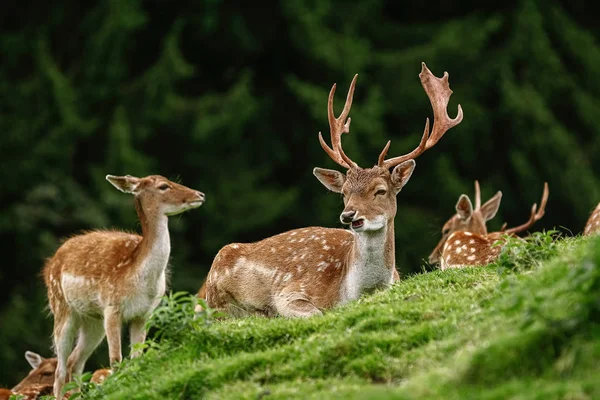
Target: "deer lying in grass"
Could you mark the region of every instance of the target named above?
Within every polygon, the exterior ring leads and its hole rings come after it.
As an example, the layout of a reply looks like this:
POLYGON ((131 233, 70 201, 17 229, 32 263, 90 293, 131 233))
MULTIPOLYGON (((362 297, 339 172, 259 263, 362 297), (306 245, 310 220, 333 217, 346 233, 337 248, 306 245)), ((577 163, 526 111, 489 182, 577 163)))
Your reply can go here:
POLYGON ((507 235, 511 236, 529 229, 534 223, 543 217, 549 193, 548 184, 545 183, 539 210, 537 210, 537 204, 533 204, 529 220, 525 223, 514 228, 506 229, 505 223, 499 232, 488 233, 485 223, 495 215, 499 207, 502 194, 499 192, 481 207, 479 185, 476 180, 475 189, 475 209, 473 209, 471 202, 465 194, 461 195, 456 206, 457 213, 444 224, 442 232, 442 238, 432 253, 429 258, 430 263, 440 262, 441 269, 456 268, 471 266, 487 265, 492 262, 499 256, 502 246, 493 244, 502 239, 507 235))
MULTIPOLYGON (((166 286, 166 270, 170 252, 170 241, 168 227, 168 217, 200 206, 204 201, 204 194, 157 175, 142 178, 106 175, 106 179, 118 189, 134 195, 136 209, 142 226, 142 236, 118 231, 95 231, 73 237, 67 240, 46 263, 43 273, 48 292, 50 308, 54 316, 53 341, 58 360, 54 385, 54 395, 58 398, 67 379, 72 374, 81 374, 87 359, 102 340, 107 336, 111 366, 121 361, 121 327, 123 322, 130 322, 130 339, 132 346, 145 340, 145 322, 164 294, 166 286), (77 342, 73 351, 73 343, 77 336, 77 342)), ((132 351, 132 357, 139 355, 132 351)))
POLYGON ((439 263, 443 248, 449 236, 455 232, 464 231, 480 235, 488 235, 486 223, 496 215, 500 205, 503 192, 499 191, 482 206, 481 203, 481 195, 479 183, 476 179, 475 184, 475 206, 474 208, 468 196, 462 193, 455 207, 457 213, 448 220, 444 225, 442 229, 442 238, 429 256, 429 264, 435 264, 439 263))
POLYGON ((409 154, 385 160, 390 142, 383 148, 376 166, 362 169, 344 153, 341 144, 341 134, 349 133, 350 121, 349 115, 357 76, 352 80, 343 111, 338 119, 334 117, 333 102, 336 84, 329 93, 328 111, 332 148, 327 145, 319 132, 320 145, 333 161, 348 170, 346 174, 333 170, 315 168, 313 173, 327 189, 343 195, 345 208, 339 217, 342 223, 350 226, 351 230, 311 227, 293 230, 253 243, 236 243, 227 245, 216 255, 206 281, 206 299, 209 306, 236 316, 252 314, 268 316, 305 317, 321 314, 322 310, 357 299, 363 294, 381 288, 388 288, 398 276, 395 266, 394 219, 397 207, 396 196, 411 177, 418 156, 435 145, 445 132, 462 121, 463 115, 459 105, 456 119, 449 118, 446 109, 451 93, 446 72, 442 78, 436 78, 423 62, 419 77, 433 107, 434 124, 430 135, 428 118, 420 145, 409 154))
POLYGON ((585 236, 595 234, 600 232, 600 204, 598 204, 594 211, 591 214, 585 226, 583 234, 585 236))
MULTIPOLYGON (((25 378, 11 389, 0 389, 0 400, 9 399, 11 395, 15 395, 22 396, 21 400, 33 400, 39 398, 40 396, 52 394, 57 362, 57 358, 45 358, 34 352, 26 350, 25 357, 32 369, 25 378)), ((97 384, 102 383, 106 377, 113 372, 109 369, 100 369, 95 371, 90 381, 97 384)))
POLYGON ((11 395, 16 395, 23 400, 32 400, 44 395, 52 394, 52 390, 57 362, 55 358, 42 358, 39 354, 29 351, 25 351, 25 357, 32 369, 25 378, 11 389, 0 389, 0 400, 8 400, 11 395))

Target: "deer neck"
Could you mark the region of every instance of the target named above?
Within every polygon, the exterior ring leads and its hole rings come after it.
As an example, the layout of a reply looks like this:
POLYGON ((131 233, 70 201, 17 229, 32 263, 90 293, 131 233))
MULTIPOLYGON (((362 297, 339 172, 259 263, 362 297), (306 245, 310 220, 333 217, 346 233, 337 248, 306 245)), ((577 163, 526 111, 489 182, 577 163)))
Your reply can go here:
POLYGON ((142 240, 138 249, 137 260, 138 272, 139 276, 142 280, 157 281, 165 271, 168 261, 170 253, 170 239, 168 227, 168 217, 159 211, 157 207, 145 207, 140 200, 136 198, 136 208, 142 227, 142 240))
POLYGON ((359 298, 362 294, 370 292, 377 289, 389 286, 393 281, 393 271, 395 267, 394 222, 392 218, 387 222, 386 226, 377 231, 370 231, 354 233, 355 238, 341 291, 341 297, 342 303, 359 298))

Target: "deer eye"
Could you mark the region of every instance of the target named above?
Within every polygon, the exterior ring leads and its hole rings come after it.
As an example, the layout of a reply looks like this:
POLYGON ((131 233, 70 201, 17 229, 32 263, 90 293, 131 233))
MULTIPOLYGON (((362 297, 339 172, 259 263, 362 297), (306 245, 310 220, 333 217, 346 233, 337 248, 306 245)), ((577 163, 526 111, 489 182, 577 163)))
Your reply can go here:
POLYGON ((442 234, 445 235, 449 233, 450 229, 451 228, 446 228, 442 230, 442 234))
POLYGON ((42 372, 42 375, 45 376, 49 376, 53 375, 53 372, 51 371, 46 371, 42 372))
POLYGON ((384 189, 379 189, 375 194, 375 196, 380 195, 384 195, 388 192, 384 189))
POLYGON ((164 191, 170 188, 171 187, 167 184, 163 184, 159 186, 159 189, 164 191))

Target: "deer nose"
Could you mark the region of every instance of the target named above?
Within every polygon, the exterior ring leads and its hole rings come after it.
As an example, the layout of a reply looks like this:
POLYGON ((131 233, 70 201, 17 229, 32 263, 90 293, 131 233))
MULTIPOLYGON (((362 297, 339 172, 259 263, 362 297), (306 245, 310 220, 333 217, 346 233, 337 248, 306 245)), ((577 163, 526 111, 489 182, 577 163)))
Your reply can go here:
POLYGON ((353 220, 354 216, 356 215, 356 211, 345 211, 341 213, 340 218, 341 222, 344 224, 350 224, 353 220))
POLYGON ((199 199, 199 200, 204 201, 205 201, 205 194, 199 191, 196 191, 196 194, 199 199))
POLYGON ((439 258, 437 252, 435 252, 430 255, 428 260, 429 262, 429 264, 437 264, 439 262, 439 258))

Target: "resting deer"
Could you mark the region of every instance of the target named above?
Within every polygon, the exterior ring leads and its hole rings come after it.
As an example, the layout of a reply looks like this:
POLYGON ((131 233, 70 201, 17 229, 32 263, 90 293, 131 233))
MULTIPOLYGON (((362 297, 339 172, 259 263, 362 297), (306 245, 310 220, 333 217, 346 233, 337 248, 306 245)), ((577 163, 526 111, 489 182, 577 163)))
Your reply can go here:
POLYGON ((457 213, 448 220, 444 225, 442 229, 442 238, 429 256, 429 264, 435 264, 439 263, 443 248, 449 236, 455 232, 461 231, 481 235, 488 235, 486 223, 496 215, 500 205, 503 192, 499 191, 482 206, 481 203, 481 195, 479 183, 476 179, 475 184, 475 208, 468 196, 462 193, 455 207, 457 213))
POLYGON ((33 386, 40 387, 48 386, 52 387, 54 380, 57 362, 56 358, 45 358, 34 352, 30 351, 25 351, 25 358, 32 368, 28 375, 20 382, 11 389, 16 392, 21 392, 26 389, 33 386))
MULTIPOLYGON (((145 322, 164 294, 166 286, 166 270, 170 252, 170 241, 168 227, 168 217, 200 206, 204 201, 204 194, 156 175, 143 178, 107 175, 106 179, 120 191, 134 195, 136 210, 142 226, 142 236, 118 231, 95 231, 73 237, 67 240, 46 263, 43 273, 48 292, 50 308, 54 316, 53 341, 58 360, 53 394, 58 398, 67 378, 72 374, 81 374, 87 359, 106 335, 108 343, 111 366, 121 361, 121 327, 123 322, 129 322, 130 341, 132 346, 145 340, 145 322), (77 342, 73 351, 73 342, 77 336, 77 342)), ((132 357, 138 356, 137 352, 132 352, 132 357)))
POLYGON ((398 276, 395 265, 394 219, 397 207, 396 196, 411 177, 418 156, 435 145, 445 132, 462 121, 463 115, 460 105, 456 119, 449 118, 446 109, 451 93, 446 72, 442 78, 436 78, 423 62, 419 77, 433 107, 434 123, 430 134, 428 118, 420 145, 409 154, 385 160, 390 144, 389 140, 379 157, 378 162, 373 168, 361 168, 343 152, 340 135, 349 131, 351 121, 349 117, 357 76, 352 81, 342 113, 337 119, 334 115, 333 102, 336 85, 330 91, 328 102, 328 115, 332 146, 328 146, 319 132, 320 145, 333 161, 348 170, 346 174, 333 170, 315 168, 313 173, 322 184, 331 191, 342 194, 345 208, 339 217, 342 223, 350 226, 350 230, 314 227, 293 230, 253 243, 236 243, 227 245, 216 255, 206 281, 206 299, 209 306, 236 316, 254 314, 267 316, 304 317, 321 314, 323 310, 357 299, 363 294, 377 289, 389 287, 398 276))
POLYGON ((442 238, 432 253, 429 258, 430 263, 440 262, 441 269, 456 268, 470 266, 486 265, 494 261, 499 256, 502 246, 494 244, 506 236, 512 236, 527 230, 537 221, 543 217, 549 193, 548 184, 545 183, 539 210, 537 210, 537 204, 533 204, 529 220, 525 223, 514 228, 506 229, 506 224, 503 225, 500 231, 488 233, 485 223, 495 215, 499 207, 502 194, 498 192, 487 202, 481 207, 479 184, 476 180, 475 187, 475 208, 474 210, 469 199, 465 194, 461 195, 456 206, 457 213, 444 224, 442 238))
MULTIPOLYGON (((25 357, 32 369, 25 378, 11 389, 0 389, 0 399, 8 399, 12 395, 20 395, 21 400, 25 400, 36 399, 43 395, 47 395, 52 394, 52 390, 55 377, 55 373, 57 362, 57 358, 45 358, 34 352, 30 351, 25 351, 25 357)), ((112 374, 112 371, 108 369, 98 369, 94 373, 89 381, 98 384, 102 383, 108 375, 112 374)))
POLYGON ((591 235, 600 232, 600 204, 598 204, 598 205, 592 213, 589 218, 585 226, 583 234, 586 235, 591 235))

